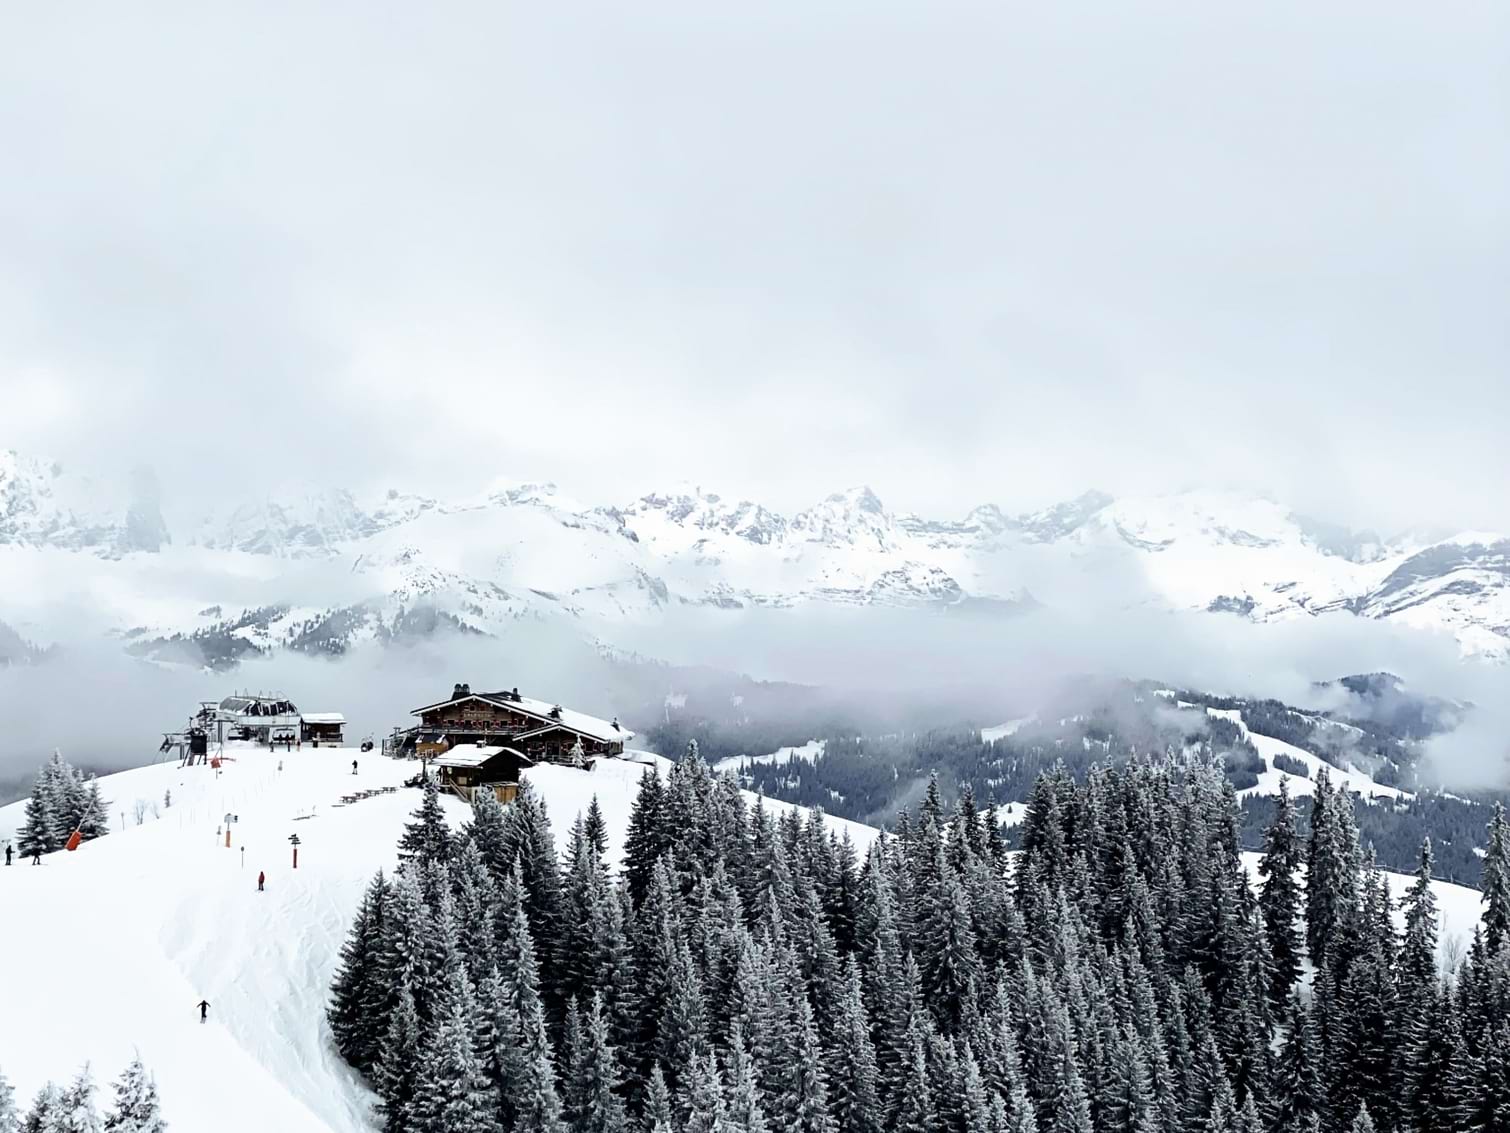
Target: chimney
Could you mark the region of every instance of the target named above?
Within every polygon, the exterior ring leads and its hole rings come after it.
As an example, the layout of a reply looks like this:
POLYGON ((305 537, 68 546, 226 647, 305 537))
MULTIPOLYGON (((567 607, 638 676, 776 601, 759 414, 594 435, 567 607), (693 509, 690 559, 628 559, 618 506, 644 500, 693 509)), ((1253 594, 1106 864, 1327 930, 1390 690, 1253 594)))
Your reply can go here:
POLYGON ((459 682, 453 685, 453 693, 452 700, 457 699, 465 695, 465 686, 459 682))
POLYGON ((514 701, 518 702, 520 699, 520 693, 516 685, 512 690, 512 697, 514 701))

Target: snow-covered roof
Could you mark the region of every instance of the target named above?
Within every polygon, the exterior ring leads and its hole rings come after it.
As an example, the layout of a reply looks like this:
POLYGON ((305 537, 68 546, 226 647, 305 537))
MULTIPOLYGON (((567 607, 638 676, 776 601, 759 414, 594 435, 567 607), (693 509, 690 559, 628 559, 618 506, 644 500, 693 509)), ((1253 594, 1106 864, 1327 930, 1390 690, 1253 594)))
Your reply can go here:
POLYGON ((306 723, 312 724, 335 725, 344 725, 347 721, 342 713, 306 712, 301 714, 301 719, 306 723))
POLYGON ((438 766, 456 769, 467 769, 479 767, 496 756, 508 752, 526 764, 531 763, 523 754, 514 749, 501 746, 477 746, 463 745, 452 749, 432 760, 438 766))
POLYGON ((501 691, 489 693, 471 693, 414 709, 412 714, 417 715, 438 707, 467 700, 479 700, 502 707, 510 708, 541 720, 542 724, 559 724, 576 733, 604 742, 628 742, 635 734, 616 721, 609 721, 547 702, 523 696, 516 696, 513 692, 501 691))

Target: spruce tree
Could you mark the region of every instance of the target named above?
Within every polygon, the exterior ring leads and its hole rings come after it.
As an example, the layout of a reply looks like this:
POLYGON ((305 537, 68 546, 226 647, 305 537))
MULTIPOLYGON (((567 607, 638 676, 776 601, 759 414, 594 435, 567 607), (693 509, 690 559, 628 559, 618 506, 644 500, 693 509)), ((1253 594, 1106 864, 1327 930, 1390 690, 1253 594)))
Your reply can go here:
POLYGON ((643 1109, 644 1115, 643 1128, 646 1133, 676 1133, 676 1125, 674 1109, 670 1092, 660 1066, 656 1064, 652 1069, 647 1084, 643 1109))
POLYGON ((82 839, 87 841, 109 834, 110 830, 109 819, 105 801, 101 796, 98 778, 92 777, 88 781, 88 786, 82 791, 80 801, 80 811, 76 819, 75 824, 82 839))
POLYGON ((496 1100, 474 1042, 477 1009, 473 989, 463 965, 453 967, 443 1010, 439 1012, 432 1032, 423 1040, 422 1055, 408 1112, 410 1133, 499 1133, 496 1100))
POLYGON ((683 1133, 727 1133, 728 1127, 723 1086, 712 1054, 695 1057, 689 1069, 683 1076, 686 1080, 683 1108, 687 1115, 683 1133))
POLYGON ((430 862, 445 863, 451 857, 452 837, 440 800, 438 782, 434 776, 425 778, 421 802, 403 831, 399 844, 399 856, 402 862, 430 862))
POLYGON ((728 1063, 728 1121, 732 1133, 766 1133, 769 1129, 752 1060, 746 1044, 741 1024, 736 1020, 730 1032, 728 1063))
POLYGON ((616 1055, 610 1040, 608 1023, 600 996, 595 995, 585 1016, 580 1016, 577 1041, 569 1051, 567 1069, 563 1084, 567 1097, 571 1133, 624 1133, 626 1121, 623 1103, 618 1093, 620 1078, 616 1055))
MULTIPOLYGON (((104 1129, 109 1133, 164 1133, 167 1126, 161 1115, 157 1090, 154 1082, 138 1057, 130 1063, 115 1084, 113 1109, 105 1122, 104 1129)), ((0 1121, 0 1133, 4 1132, 4 1124, 0 1121)))
POLYGON ((512 1010, 517 1049, 514 1078, 506 1084, 516 1116, 515 1129, 526 1129, 534 1133, 562 1133, 561 1107, 556 1088, 551 1046, 544 1009, 539 992, 538 970, 524 909, 516 904, 508 939, 500 955, 500 973, 506 998, 512 1010))
POLYGON ((4 1075, 0 1072, 0 1133, 18 1133, 20 1125, 20 1117, 16 1105, 14 1089, 4 1075))
POLYGON ((1510 938, 1510 823, 1507 819, 1504 804, 1496 801, 1488 828, 1488 844, 1483 862, 1480 886, 1485 907, 1482 917, 1488 949, 1491 955, 1498 952, 1502 943, 1510 938))
POLYGON ((787 1019, 788 1072, 780 1087, 783 1099, 781 1118, 784 1133, 835 1133, 835 1126, 829 1110, 827 1083, 822 1061, 822 1053, 811 1009, 805 996, 797 994, 795 998, 795 1011, 787 1019))
POLYGON ((380 1017, 376 1017, 373 1008, 384 1000, 382 956, 383 910, 389 888, 380 870, 368 887, 359 906, 356 918, 341 949, 340 962, 327 1009, 327 1018, 338 1050, 346 1061, 364 1074, 370 1075, 378 1056, 382 1037, 380 1017))
POLYGON ((1274 818, 1265 834, 1259 872, 1263 879, 1260 900, 1265 933, 1270 949, 1269 981, 1266 990, 1273 1011, 1282 1010, 1300 975, 1302 942, 1298 923, 1301 906, 1301 894, 1297 875, 1302 859, 1287 779, 1282 778, 1274 818))
POLYGON ((1324 1101, 1318 1064, 1319 1054, 1311 1028, 1311 1021, 1297 996, 1291 999, 1287 1031, 1275 1070, 1275 1133, 1301 1133, 1308 1118, 1319 1115, 1324 1101))
POLYGON ((594 850, 599 861, 603 861, 607 854, 609 843, 607 824, 597 797, 595 793, 590 800, 584 824, 584 830, 587 840, 594 850))
POLYGON ((45 770, 39 774, 24 810, 24 821, 18 833, 17 844, 23 858, 29 858, 38 853, 49 853, 61 847, 54 832, 60 818, 57 809, 58 801, 52 783, 47 779, 45 770))
POLYGON ((48 1082, 38 1093, 22 1124, 22 1133, 61 1133, 66 1112, 64 1108, 62 1091, 52 1082, 48 1082))
POLYGON ((838 1133, 879 1133, 881 1122, 876 1059, 862 997, 859 970, 851 958, 846 964, 843 989, 835 1031, 829 1038, 828 1078, 830 1107, 838 1133))
POLYGON ((1353 821, 1351 796, 1343 786, 1333 790, 1327 770, 1324 766, 1319 773, 1313 800, 1311 837, 1308 844, 1306 898, 1307 942, 1312 961, 1319 966, 1326 960, 1329 947, 1348 926, 1356 912, 1358 856, 1356 829, 1353 821))
POLYGON ((624 870, 632 902, 638 907, 649 888, 655 867, 666 845, 666 834, 663 828, 664 789, 656 769, 651 766, 642 775, 632 808, 624 845, 624 870))
POLYGON ((67 1089, 62 1092, 59 1105, 58 1133, 103 1133, 104 1124, 95 1102, 96 1088, 87 1065, 81 1069, 67 1089))
POLYGON ((374 1076, 386 1133, 409 1133, 413 1120, 412 1110, 419 1078, 422 1036, 411 984, 407 976, 401 982, 388 1022, 374 1076))

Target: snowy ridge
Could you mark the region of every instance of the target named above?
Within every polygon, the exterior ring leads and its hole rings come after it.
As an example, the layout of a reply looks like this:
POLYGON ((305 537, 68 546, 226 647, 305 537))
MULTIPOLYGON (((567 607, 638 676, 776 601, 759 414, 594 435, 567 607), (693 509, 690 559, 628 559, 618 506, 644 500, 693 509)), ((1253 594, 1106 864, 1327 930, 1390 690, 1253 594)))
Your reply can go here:
POLYGON ((649 494, 624 506, 590 506, 565 498, 551 484, 500 485, 469 499, 446 501, 392 491, 366 502, 343 490, 303 486, 256 501, 230 501, 175 542, 162 520, 150 475, 140 474, 126 493, 14 453, 0 453, 0 618, 31 632, 28 581, 62 572, 93 594, 130 595, 146 575, 132 560, 154 551, 177 571, 177 590, 159 605, 123 598, 113 630, 163 636, 213 630, 215 620, 199 611, 229 605, 217 578, 233 577, 258 593, 260 607, 302 606, 330 624, 266 627, 258 646, 341 649, 362 640, 420 632, 433 623, 496 635, 522 617, 605 623, 658 619, 677 606, 735 610, 830 605, 1014 612, 1045 605, 1076 609, 1090 602, 1198 610, 1268 621, 1344 613, 1456 636, 1464 652, 1494 659, 1510 658, 1510 538, 1475 531, 1437 542, 1354 533, 1306 519, 1271 501, 1211 491, 1116 499, 1095 492, 1035 513, 1011 515, 991 503, 974 507, 956 521, 895 514, 867 487, 836 493, 791 516, 696 488, 649 494), (38 568, 37 556, 60 551, 81 561, 38 568))

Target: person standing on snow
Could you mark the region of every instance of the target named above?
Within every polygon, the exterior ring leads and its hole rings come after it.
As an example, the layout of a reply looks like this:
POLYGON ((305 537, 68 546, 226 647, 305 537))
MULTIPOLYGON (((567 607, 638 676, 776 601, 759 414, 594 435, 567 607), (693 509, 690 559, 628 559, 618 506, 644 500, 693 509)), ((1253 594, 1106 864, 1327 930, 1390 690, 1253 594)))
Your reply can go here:
POLYGON ((5 849, 5 863, 7 867, 12 866, 12 857, 13 853, 12 846, 7 842, 5 849))
POLYGON ((42 854, 42 850, 39 848, 34 851, 33 856, 33 866, 40 866, 42 854))
POLYGON ((259 892, 263 892, 265 883, 265 872, 259 871, 257 883, 257 888, 259 892))
POLYGON ((203 1024, 207 1022, 207 1013, 209 1005, 208 1000, 201 1000, 197 1006, 201 1013, 201 1023, 203 1024))
POLYGON ((358 761, 354 759, 352 762, 352 773, 354 776, 358 774, 358 761))

